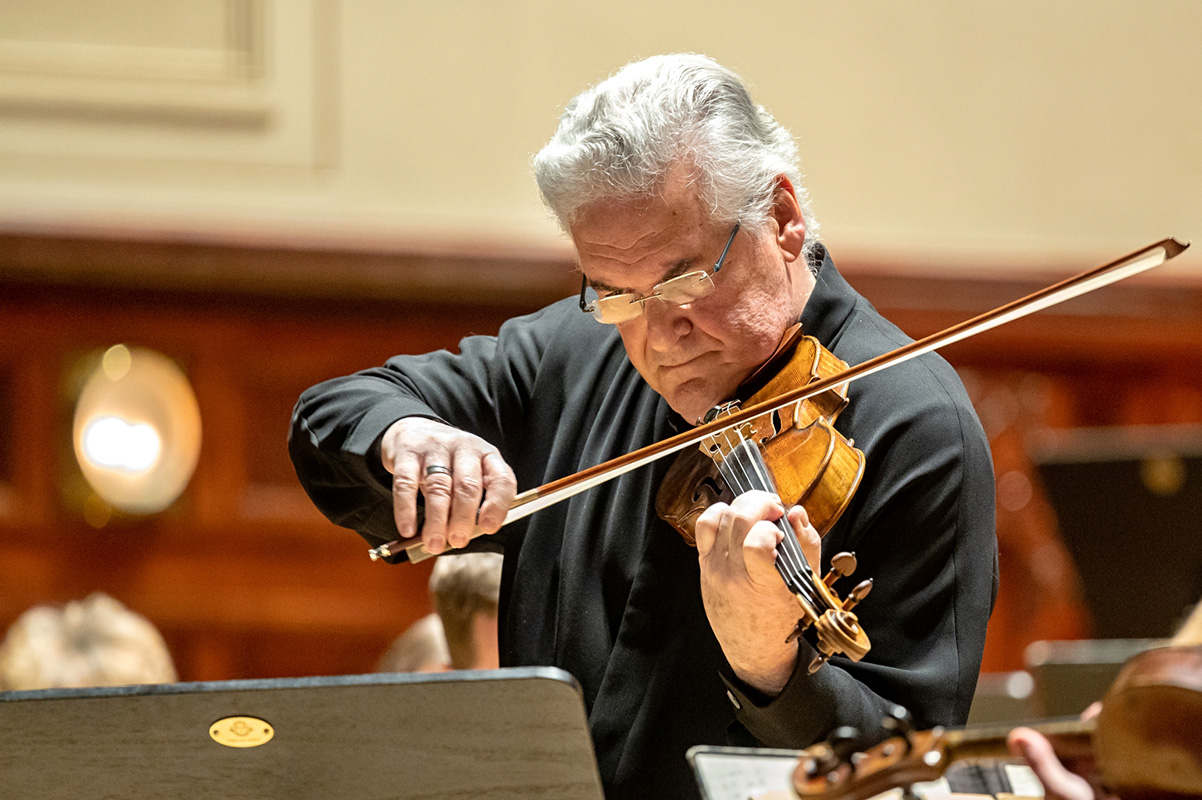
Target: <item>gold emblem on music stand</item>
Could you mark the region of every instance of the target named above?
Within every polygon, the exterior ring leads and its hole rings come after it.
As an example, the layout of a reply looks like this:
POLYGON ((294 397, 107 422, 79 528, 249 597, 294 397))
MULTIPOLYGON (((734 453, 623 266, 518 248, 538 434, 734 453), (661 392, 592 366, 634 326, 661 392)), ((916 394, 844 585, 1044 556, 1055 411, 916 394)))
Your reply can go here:
POLYGON ((274 735, 274 729, 271 724, 259 718, 242 716, 234 716, 221 719, 209 726, 209 735, 213 740, 222 745, 235 748, 247 748, 260 746, 271 740, 274 735))

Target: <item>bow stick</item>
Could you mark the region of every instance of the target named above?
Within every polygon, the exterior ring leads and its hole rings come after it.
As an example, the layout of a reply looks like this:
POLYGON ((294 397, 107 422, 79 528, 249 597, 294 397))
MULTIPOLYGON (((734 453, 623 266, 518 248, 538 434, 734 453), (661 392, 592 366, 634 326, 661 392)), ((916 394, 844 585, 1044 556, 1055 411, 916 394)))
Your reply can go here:
MULTIPOLYGON (((506 525, 699 442, 719 431, 817 395, 831 388, 861 378, 1079 296, 1162 265, 1188 248, 1189 244, 1169 237, 1116 260, 1074 276, 924 338, 863 362, 835 375, 811 383, 661 441, 519 494, 513 500, 504 521, 506 525)), ((432 556, 421 541, 411 543, 395 540, 368 551, 372 561, 398 555, 398 560, 416 563, 432 556)), ((472 538, 483 534, 477 529, 472 538)))

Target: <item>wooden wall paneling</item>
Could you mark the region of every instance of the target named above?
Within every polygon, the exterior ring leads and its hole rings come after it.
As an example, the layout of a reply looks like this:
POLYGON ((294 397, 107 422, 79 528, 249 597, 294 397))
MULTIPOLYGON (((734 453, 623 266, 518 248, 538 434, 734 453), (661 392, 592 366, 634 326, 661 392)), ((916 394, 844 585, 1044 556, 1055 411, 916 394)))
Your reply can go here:
MULTIPOLYGON (((5 354, 10 384, 11 417, 7 420, 8 432, 13 437, 7 445, 11 461, 11 472, 8 482, 10 515, 19 520, 50 520, 55 504, 55 454, 50 446, 55 430, 54 410, 58 386, 55 365, 58 350, 52 340, 21 330, 19 317, 4 338, 7 346, 5 354)), ((0 325, 8 314, 0 308, 0 325)))
POLYGON ((247 427, 245 398, 236 369, 237 353, 253 345, 238 336, 237 330, 223 320, 218 324, 210 325, 203 343, 196 343, 197 353, 190 370, 201 410, 203 431, 201 454, 191 489, 195 507, 196 521, 207 529, 236 520, 238 499, 246 482, 246 439, 247 427))
MULTIPOLYGON (((304 504, 305 514, 268 513, 250 522, 237 513, 237 500, 248 484, 248 427, 263 420, 248 416, 248 407, 269 417, 277 410, 278 456, 268 470, 274 481, 290 470, 284 445, 294 386, 284 372, 265 382, 276 390, 275 409, 256 405, 258 383, 244 379, 277 353, 259 353, 261 341, 288 342, 288 335, 254 337, 277 324, 269 319, 248 324, 239 313, 219 311, 205 304, 201 311, 173 300, 164 306, 124 303, 110 296, 102 305, 66 292, 52 291, 28 302, 13 328, 36 346, 20 347, 21 426, 27 434, 14 439, 25 448, 37 443, 46 520, 29 519, 24 526, 6 525, 0 544, 7 603, 0 604, 0 621, 5 624, 34 602, 62 602, 104 590, 151 618, 178 648, 183 679, 213 679, 325 672, 340 658, 346 671, 365 671, 405 625, 429 610, 426 588, 429 567, 401 569, 370 563, 359 537, 324 522, 292 478, 291 492, 304 504), (205 414, 206 442, 199 471, 184 499, 166 514, 147 520, 119 520, 97 531, 59 505, 59 466, 45 443, 60 440, 69 428, 69 402, 60 397, 60 373, 70 354, 119 342, 155 347, 182 361, 190 375, 205 414), (344 642, 332 651, 309 645, 324 636, 344 642), (288 645, 291 636, 306 637, 307 643, 288 645), (271 656, 262 654, 263 640, 271 642, 271 656)), ((343 360, 362 350, 343 343, 343 360)), ((303 360, 303 351, 280 360, 286 364, 303 360)), ((325 365, 335 375, 346 365, 325 365)), ((29 485, 27 469, 19 480, 29 485)))
POLYGON ((323 519, 304 493, 295 475, 286 446, 292 410, 302 391, 312 385, 347 368, 347 362, 355 360, 351 346, 343 352, 327 347, 311 349, 313 336, 284 338, 270 330, 270 326, 259 323, 241 334, 256 346, 231 351, 228 363, 241 394, 241 404, 244 409, 245 479, 240 486, 236 510, 242 519, 294 520, 313 524, 323 519))
POLYGON ((1202 417, 1202 359, 1181 359, 1163 365, 1162 369, 1136 379, 1131 379, 1114 398, 1117 413, 1124 420, 1124 424, 1137 425, 1165 425, 1194 422, 1202 417))
POLYGON ((0 231, 0 275, 34 286, 57 286, 69 291, 119 289, 126 300, 186 292, 203 293, 211 300, 219 296, 227 306, 254 310, 269 317, 287 316, 283 307, 312 319, 330 319, 333 328, 348 324, 354 327, 356 318, 365 314, 378 323, 386 319, 402 321, 404 312, 428 320, 432 310, 460 309, 454 316, 434 320, 433 331, 463 330, 468 318, 463 312, 482 312, 481 324, 534 310, 547 303, 579 292, 579 274, 568 256, 543 253, 456 254, 315 248, 308 249, 158 240, 124 240, 96 236, 23 234, 0 231))
POLYGON ((15 415, 15 400, 16 388, 13 364, 7 359, 7 354, 1 354, 0 359, 0 519, 15 516, 16 494, 14 487, 14 444, 17 434, 15 415))

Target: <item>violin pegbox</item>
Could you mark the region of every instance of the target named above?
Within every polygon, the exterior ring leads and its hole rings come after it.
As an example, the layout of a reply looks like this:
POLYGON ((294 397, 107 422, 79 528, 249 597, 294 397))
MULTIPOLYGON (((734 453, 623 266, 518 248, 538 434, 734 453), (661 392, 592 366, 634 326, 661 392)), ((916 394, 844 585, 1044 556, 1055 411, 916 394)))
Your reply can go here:
POLYGON ((816 615, 803 604, 803 617, 786 641, 792 642, 813 624, 817 651, 807 670, 812 674, 835 653, 842 653, 854 661, 859 661, 869 650, 870 644, 856 617, 851 611, 871 590, 873 583, 871 579, 863 581, 855 586, 845 599, 839 598, 832 587, 839 578, 849 575, 856 569, 857 563, 854 553, 843 551, 832 557, 830 570, 815 587, 823 599, 827 610, 816 615))
POLYGON ((900 786, 905 790, 915 784, 938 780, 946 767, 943 730, 938 728, 928 731, 914 731, 907 709, 894 705, 882 725, 898 734, 865 751, 852 753, 840 729, 835 731, 829 740, 802 751, 793 779, 795 791, 801 800, 864 800, 900 786))

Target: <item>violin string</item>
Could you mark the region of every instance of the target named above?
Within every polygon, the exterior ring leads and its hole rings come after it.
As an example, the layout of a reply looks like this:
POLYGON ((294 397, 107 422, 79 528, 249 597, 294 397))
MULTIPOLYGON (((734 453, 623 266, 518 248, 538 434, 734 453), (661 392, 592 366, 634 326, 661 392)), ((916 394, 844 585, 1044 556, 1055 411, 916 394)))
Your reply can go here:
MULTIPOLYGON (((736 495, 756 488, 776 493, 776 489, 758 448, 754 443, 746 440, 739 431, 734 431, 740 440, 740 444, 728 447, 729 454, 718 467, 736 495)), ((813 574, 807 563, 786 516, 775 522, 782 535, 781 545, 777 549, 776 567, 790 589, 801 596, 816 610, 822 610, 825 604, 813 584, 813 574)))
MULTIPOLYGON (((736 497, 754 488, 748 479, 745 470, 741 469, 740 459, 740 451, 735 449, 721 462, 720 471, 736 497)), ((775 564, 776 568, 791 590, 797 591, 800 586, 799 578, 792 564, 787 560, 781 558, 781 554, 778 548, 775 564)))
MULTIPOLYGON (((775 522, 782 535, 781 545, 777 549, 776 567, 792 591, 800 595, 815 609, 821 609, 821 602, 813 585, 811 573, 805 563, 804 556, 798 552, 799 546, 785 517, 775 522)), ((731 451, 739 471, 735 481, 742 492, 754 489, 760 489, 776 493, 775 487, 763 461, 761 453, 754 443, 746 442, 731 451)))
MULTIPOLYGON (((793 562, 792 566, 804 573, 812 573, 786 516, 778 520, 778 527, 785 536, 781 543, 787 554, 793 562)), ((774 482, 760 451, 756 448, 748 448, 747 458, 761 484, 770 488, 773 493, 779 496, 774 482)))
MULTIPOLYGON (((813 597, 817 594, 813 588, 813 574, 786 515, 777 520, 776 525, 783 535, 778 550, 779 558, 787 564, 796 584, 805 587, 806 593, 811 599, 821 601, 821 597, 813 597)), ((761 485, 776 494, 776 487, 764 461, 760 450, 749 442, 745 449, 745 461, 750 464, 761 485)), ((820 605, 814 604, 815 609, 820 609, 820 605)))

